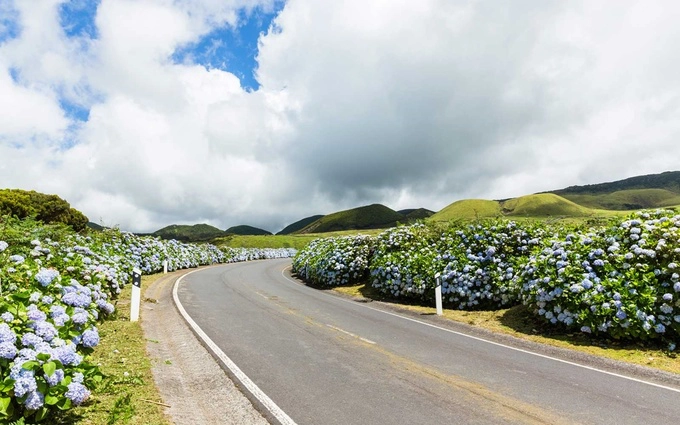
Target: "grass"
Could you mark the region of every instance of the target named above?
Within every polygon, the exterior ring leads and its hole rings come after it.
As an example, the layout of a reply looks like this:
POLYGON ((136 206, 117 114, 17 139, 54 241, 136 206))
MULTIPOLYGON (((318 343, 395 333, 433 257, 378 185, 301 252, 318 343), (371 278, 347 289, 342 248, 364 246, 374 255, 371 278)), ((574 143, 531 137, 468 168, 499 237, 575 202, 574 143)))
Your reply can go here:
MULTIPOLYGON (((102 323, 98 326, 101 342, 93 352, 91 360, 99 365, 105 377, 103 383, 93 391, 91 396, 85 404, 71 411, 58 424, 90 424, 95 425, 130 424, 169 425, 173 423, 163 414, 160 396, 154 382, 151 370, 151 362, 146 353, 146 342, 140 322, 129 322, 129 308, 131 285, 126 285, 116 303, 116 318, 102 323)), ((143 276, 142 285, 149 285, 162 274, 143 276)))
POLYGON ((467 199, 454 202, 432 216, 428 220, 435 221, 447 221, 459 219, 474 219, 498 217, 502 215, 499 202, 490 200, 478 199, 467 199))
POLYGON ((550 194, 544 193, 524 196, 501 202, 501 209, 504 214, 511 216, 528 216, 532 217, 541 216, 563 216, 574 217, 591 216, 595 214, 591 209, 584 207, 555 194, 550 194))
POLYGON ((322 233, 299 234, 277 235, 232 235, 213 240, 212 243, 221 247, 246 248, 294 248, 299 250, 304 248, 314 239, 320 238, 361 234, 377 235, 385 229, 369 229, 367 230, 350 230, 322 233))
MULTIPOLYGON (((575 333, 557 329, 537 320, 525 306, 516 306, 512 308, 492 311, 467 311, 444 309, 443 314, 447 319, 479 327, 493 332, 506 334, 526 340, 581 352, 616 360, 658 369, 673 373, 680 374, 680 358, 674 353, 670 353, 662 347, 637 343, 631 343, 613 340, 595 339, 579 332, 575 333)), ((397 305, 396 301, 386 298, 369 285, 360 285, 332 288, 337 292, 354 297, 360 297, 393 303, 397 305)), ((437 310, 433 307, 398 303, 399 308, 425 315, 435 315, 437 310)))

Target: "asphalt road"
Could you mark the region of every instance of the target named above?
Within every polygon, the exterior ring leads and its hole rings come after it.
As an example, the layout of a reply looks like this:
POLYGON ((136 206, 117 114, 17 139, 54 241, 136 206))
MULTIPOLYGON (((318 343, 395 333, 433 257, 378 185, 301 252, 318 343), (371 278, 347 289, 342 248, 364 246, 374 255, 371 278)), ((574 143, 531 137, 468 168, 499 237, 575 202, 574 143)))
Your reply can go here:
POLYGON ((374 303, 356 302, 304 286, 289 277, 289 259, 231 264, 202 270, 185 276, 178 288, 178 297, 185 310, 212 341, 286 414, 297 424, 445 424, 552 423, 643 424, 677 423, 680 417, 680 386, 672 382, 652 381, 599 370, 590 365, 581 365, 454 331, 436 318, 401 315, 374 303))

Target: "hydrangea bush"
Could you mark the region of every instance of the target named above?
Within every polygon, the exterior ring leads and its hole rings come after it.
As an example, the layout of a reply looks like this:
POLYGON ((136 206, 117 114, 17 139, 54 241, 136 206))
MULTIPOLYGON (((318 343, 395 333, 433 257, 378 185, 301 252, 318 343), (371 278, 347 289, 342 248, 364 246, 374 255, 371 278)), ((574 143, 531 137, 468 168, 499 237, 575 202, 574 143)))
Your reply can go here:
POLYGON ((434 298, 435 274, 442 269, 442 264, 438 250, 429 228, 422 224, 417 224, 409 226, 400 226, 386 231, 377 236, 375 255, 371 259, 370 265, 371 285, 382 293, 395 298, 410 298, 422 300, 430 300, 434 298))
POLYGON ((292 270, 303 279, 312 283, 325 286, 338 286, 358 282, 366 277, 368 270, 368 264, 373 245, 373 238, 366 235, 346 236, 317 239, 313 241, 304 249, 299 251, 293 259, 292 270))
POLYGON ((294 269, 302 278, 321 285, 335 285, 353 282, 346 272, 351 268, 355 280, 366 274, 359 266, 367 265, 370 276, 363 280, 390 297, 432 303, 438 275, 441 283, 444 304, 456 309, 500 308, 522 303, 548 324, 596 335, 635 340, 657 339, 667 341, 671 350, 680 336, 680 215, 673 211, 658 210, 638 212, 626 218, 596 225, 490 221, 471 224, 454 223, 447 230, 420 224, 389 229, 374 238, 361 236, 361 244, 374 247, 354 254, 352 237, 317 240, 298 253, 294 261, 294 269))
MULTIPOLYGON (((31 421, 46 420, 57 411, 67 410, 86 401, 91 391, 102 378, 99 368, 89 361, 89 355, 99 343, 98 324, 116 312, 112 301, 124 285, 130 282, 133 268, 140 268, 145 274, 163 271, 163 261, 167 259, 169 271, 215 263, 290 256, 295 252, 290 250, 221 250, 210 244, 196 245, 137 236, 112 229, 87 236, 72 233, 58 240, 31 238, 31 228, 22 230, 31 243, 17 243, 16 248, 0 238, 0 422, 9 422, 23 417, 31 421)), ((36 227, 36 233, 45 234, 36 227)))
POLYGON ((546 230, 542 227, 534 224, 526 224, 519 225, 514 222, 491 221, 450 229, 438 242, 440 257, 439 265, 444 262, 444 270, 438 270, 441 275, 443 301, 455 309, 474 309, 478 308, 495 309, 517 304, 519 299, 519 277, 532 252, 533 247, 539 245, 546 230))
POLYGON ((639 339, 663 339, 675 342, 680 334, 680 217, 674 211, 641 212, 605 227, 592 229, 579 233, 569 233, 542 240, 540 249, 531 259, 523 271, 522 299, 525 304, 533 308, 537 315, 552 324, 561 324, 578 329, 586 333, 605 334, 614 338, 639 339))

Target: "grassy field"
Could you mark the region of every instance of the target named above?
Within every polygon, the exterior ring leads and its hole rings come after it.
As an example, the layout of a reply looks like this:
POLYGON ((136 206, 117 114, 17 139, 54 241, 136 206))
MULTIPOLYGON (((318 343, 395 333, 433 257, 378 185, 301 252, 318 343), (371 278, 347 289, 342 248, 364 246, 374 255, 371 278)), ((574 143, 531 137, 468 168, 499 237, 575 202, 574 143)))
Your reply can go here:
POLYGON ((289 248, 302 249, 313 240, 319 238, 362 234, 377 235, 385 229, 369 229, 367 230, 351 230, 321 233, 279 235, 235 235, 216 239, 212 241, 215 245, 223 247, 244 248, 289 248))
MULTIPOLYGON (((674 373, 680 374, 680 359, 677 354, 668 352, 664 348, 640 344, 635 344, 612 340, 603 340, 591 338, 579 332, 573 333, 561 332, 536 320, 530 312, 523 306, 516 306, 508 309, 492 311, 465 311, 444 309, 444 317, 451 320, 483 328, 494 332, 506 334, 519 338, 553 346, 570 349, 611 359, 654 368, 674 373)), ((354 297, 360 297, 391 302, 368 285, 362 285, 332 288, 337 292, 354 297)), ((426 315, 436 314, 436 308, 398 303, 400 308, 426 315)))
MULTIPOLYGON (((116 318, 100 324, 99 331, 101 342, 92 355, 93 363, 98 363, 105 378, 102 384, 93 391, 91 396, 85 404, 71 411, 64 417, 53 423, 64 424, 95 425, 130 424, 169 425, 173 423, 163 414, 160 396, 154 382, 151 370, 151 363, 146 353, 146 342, 140 322, 129 322, 129 308, 131 285, 126 285, 116 304, 116 318)), ((142 285, 146 287, 162 274, 143 276, 142 285)))

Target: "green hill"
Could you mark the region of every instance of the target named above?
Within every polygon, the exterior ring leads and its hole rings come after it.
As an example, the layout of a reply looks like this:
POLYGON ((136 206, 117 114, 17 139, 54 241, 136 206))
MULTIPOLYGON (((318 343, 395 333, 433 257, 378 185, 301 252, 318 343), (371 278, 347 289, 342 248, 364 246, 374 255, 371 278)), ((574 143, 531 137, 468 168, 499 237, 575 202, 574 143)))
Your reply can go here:
POLYGON ((185 242, 191 242, 208 241, 220 236, 224 236, 225 232, 213 226, 207 224, 185 225, 179 225, 173 224, 158 230, 152 233, 153 236, 157 236, 163 239, 174 239, 185 242))
POLYGON ((617 181, 597 184, 577 186, 571 186, 564 189, 549 191, 549 192, 561 195, 568 194, 605 194, 624 190, 639 189, 648 189, 652 188, 661 189, 665 189, 680 194, 680 171, 668 171, 658 174, 652 174, 632 177, 617 181))
POLYGON ((303 229, 303 228, 317 220, 323 217, 323 215, 315 215, 300 220, 293 223, 287 226, 279 232, 275 234, 279 235, 284 235, 291 234, 303 229))
POLYGON ((584 217, 593 215, 594 211, 557 195, 549 193, 541 194, 528 195, 499 202, 500 208, 503 215, 510 216, 541 217, 584 217))
POLYGON ((416 209, 412 209, 404 210, 397 211, 405 217, 405 222, 411 222, 426 219, 434 215, 433 211, 423 208, 416 209))
POLYGON ((590 217, 598 212, 551 193, 524 196, 501 201, 478 199, 469 199, 457 201, 449 205, 430 217, 430 221, 447 221, 459 219, 467 220, 508 216, 509 217, 590 217))
POLYGON ((467 199, 457 201, 449 205, 433 215, 429 220, 436 221, 448 221, 458 219, 472 219, 496 217, 501 216, 501 207, 498 201, 479 199, 467 199))
POLYGON ((227 229, 224 233, 228 234, 241 235, 272 235, 272 233, 268 231, 262 229, 247 225, 237 225, 239 226, 234 226, 227 229))
POLYGON ((680 204, 680 194, 664 189, 637 189, 623 190, 605 194, 563 194, 562 196, 580 205, 592 208, 615 210, 628 210, 654 208, 663 207, 680 204))
POLYGON ((337 231, 356 229, 356 230, 386 228, 394 226, 399 222, 405 222, 405 216, 381 204, 370 205, 342 211, 324 216, 308 225, 296 233, 304 234, 311 233, 323 233, 337 231))
POLYGON ((547 192, 556 194, 572 201, 580 205, 592 208, 614 210, 629 210, 664 207, 680 204, 680 171, 667 172, 633 177, 617 181, 598 184, 578 186, 571 186, 563 189, 547 192))

